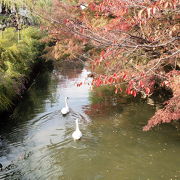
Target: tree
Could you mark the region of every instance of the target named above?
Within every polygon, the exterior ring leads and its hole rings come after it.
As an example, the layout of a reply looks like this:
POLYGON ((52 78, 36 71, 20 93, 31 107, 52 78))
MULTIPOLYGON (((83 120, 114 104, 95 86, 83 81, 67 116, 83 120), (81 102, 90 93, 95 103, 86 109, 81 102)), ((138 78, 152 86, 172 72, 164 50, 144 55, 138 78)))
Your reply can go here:
POLYGON ((143 130, 148 130, 152 127, 158 124, 180 119, 179 106, 179 88, 175 89, 174 87, 180 87, 178 79, 179 77, 179 55, 180 51, 179 46, 180 37, 179 32, 179 20, 180 0, 159 0, 155 1, 147 0, 142 1, 122 0, 101 0, 103 1, 90 0, 82 1, 87 4, 87 8, 81 9, 81 0, 77 4, 73 1, 63 1, 53 0, 51 8, 48 12, 43 9, 38 9, 38 13, 47 23, 45 26, 51 36, 56 42, 54 49, 54 53, 58 58, 62 52, 59 53, 59 47, 66 50, 64 52, 77 57, 79 53, 86 52, 86 55, 91 61, 92 70, 96 72, 93 82, 94 86, 110 85, 115 86, 115 94, 122 91, 122 85, 126 84, 126 93, 135 96, 140 93, 144 97, 150 96, 159 88, 164 88, 173 92, 173 96, 167 103, 164 109, 158 111, 155 115, 148 123, 143 130), (94 47, 85 52, 85 48, 89 46, 94 47), (76 48, 73 48, 74 44, 76 48))

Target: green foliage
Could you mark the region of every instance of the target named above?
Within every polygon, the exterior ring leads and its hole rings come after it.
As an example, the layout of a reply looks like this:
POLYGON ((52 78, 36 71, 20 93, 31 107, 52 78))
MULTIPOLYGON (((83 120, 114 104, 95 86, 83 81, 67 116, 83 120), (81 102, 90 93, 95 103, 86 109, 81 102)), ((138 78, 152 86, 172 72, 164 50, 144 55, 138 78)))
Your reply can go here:
POLYGON ((13 8, 15 5, 17 9, 18 8, 31 7, 34 5, 38 6, 37 5, 43 6, 47 5, 47 6, 51 4, 51 0, 0 0, 0 4, 2 4, 2 3, 8 7, 13 8))
POLYGON ((24 3, 24 1, 20 0, 15 0, 17 1, 11 0, 0 0, 1 5, 3 2, 6 6, 11 7, 18 6, 19 7, 23 7, 24 3))
POLYGON ((13 103, 12 100, 13 102, 14 97, 22 91, 24 82, 25 82, 25 78, 27 78, 32 69, 33 65, 37 62, 37 57, 41 54, 45 44, 40 41, 40 40, 43 36, 43 35, 40 31, 35 28, 31 27, 23 29, 20 33, 21 39, 18 43, 18 32, 13 28, 9 28, 7 29, 3 32, 3 36, 0 40, 0 96, 0 111, 6 110, 6 109, 10 108, 13 103))

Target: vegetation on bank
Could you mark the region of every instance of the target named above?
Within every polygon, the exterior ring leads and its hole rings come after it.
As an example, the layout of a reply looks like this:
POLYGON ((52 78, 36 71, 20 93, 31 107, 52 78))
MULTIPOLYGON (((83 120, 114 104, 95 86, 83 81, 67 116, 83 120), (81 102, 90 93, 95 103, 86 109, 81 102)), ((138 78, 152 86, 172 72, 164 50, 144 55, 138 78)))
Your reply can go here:
POLYGON ((13 102, 16 97, 21 94, 25 87, 24 85, 28 80, 30 74, 35 64, 42 60, 40 57, 44 48, 45 48, 45 43, 40 40, 45 35, 36 28, 34 27, 28 27, 21 30, 20 39, 18 43, 18 33, 15 28, 8 28, 3 31, 1 35, 0 42, 0 112, 7 110, 13 105, 13 102))

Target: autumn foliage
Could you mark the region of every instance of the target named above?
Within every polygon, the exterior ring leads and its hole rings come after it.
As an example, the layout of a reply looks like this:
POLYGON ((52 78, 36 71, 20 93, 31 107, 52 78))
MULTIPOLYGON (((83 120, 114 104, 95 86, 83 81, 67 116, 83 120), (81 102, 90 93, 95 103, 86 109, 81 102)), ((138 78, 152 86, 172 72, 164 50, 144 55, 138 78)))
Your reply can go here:
POLYGON ((180 25, 179 21, 180 17, 180 0, 159 0, 155 1, 149 0, 86 0, 75 3, 72 1, 61 2, 57 0, 53 0, 52 7, 50 13, 42 9, 38 9, 39 14, 46 22, 44 28, 49 31, 49 36, 57 41, 52 51, 57 59, 63 54, 68 54, 68 58, 79 58, 82 54, 90 62, 92 70, 95 74, 92 84, 96 86, 110 85, 115 87, 115 93, 122 93, 122 86, 126 86, 125 92, 129 95, 135 96, 140 95, 144 98, 149 97, 160 87, 173 91, 173 97, 164 104, 164 108, 157 111, 144 128, 144 130, 148 130, 152 127, 161 123, 168 123, 174 120, 180 120, 179 104, 180 100, 179 62, 180 46, 180 32, 179 34, 180 25), (49 13, 49 16, 45 15, 49 13))

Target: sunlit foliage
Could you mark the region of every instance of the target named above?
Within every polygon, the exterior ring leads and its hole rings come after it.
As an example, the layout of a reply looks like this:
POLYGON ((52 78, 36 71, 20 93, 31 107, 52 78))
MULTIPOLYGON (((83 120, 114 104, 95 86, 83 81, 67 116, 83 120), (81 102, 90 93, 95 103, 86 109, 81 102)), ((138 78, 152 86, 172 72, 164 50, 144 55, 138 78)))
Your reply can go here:
POLYGON ((21 35, 21 39, 18 44, 17 42, 17 38, 18 38, 17 32, 14 28, 10 28, 6 29, 3 35, 0 40, 0 75, 1 73, 0 82, 0 111, 6 110, 6 109, 10 108, 16 95, 20 95, 22 91, 25 87, 24 88, 24 84, 26 81, 28 76, 37 60, 36 58, 41 54, 40 52, 42 51, 44 47, 44 43, 43 43, 39 41, 42 37, 43 35, 40 31, 35 28, 31 27, 22 30, 21 35))

